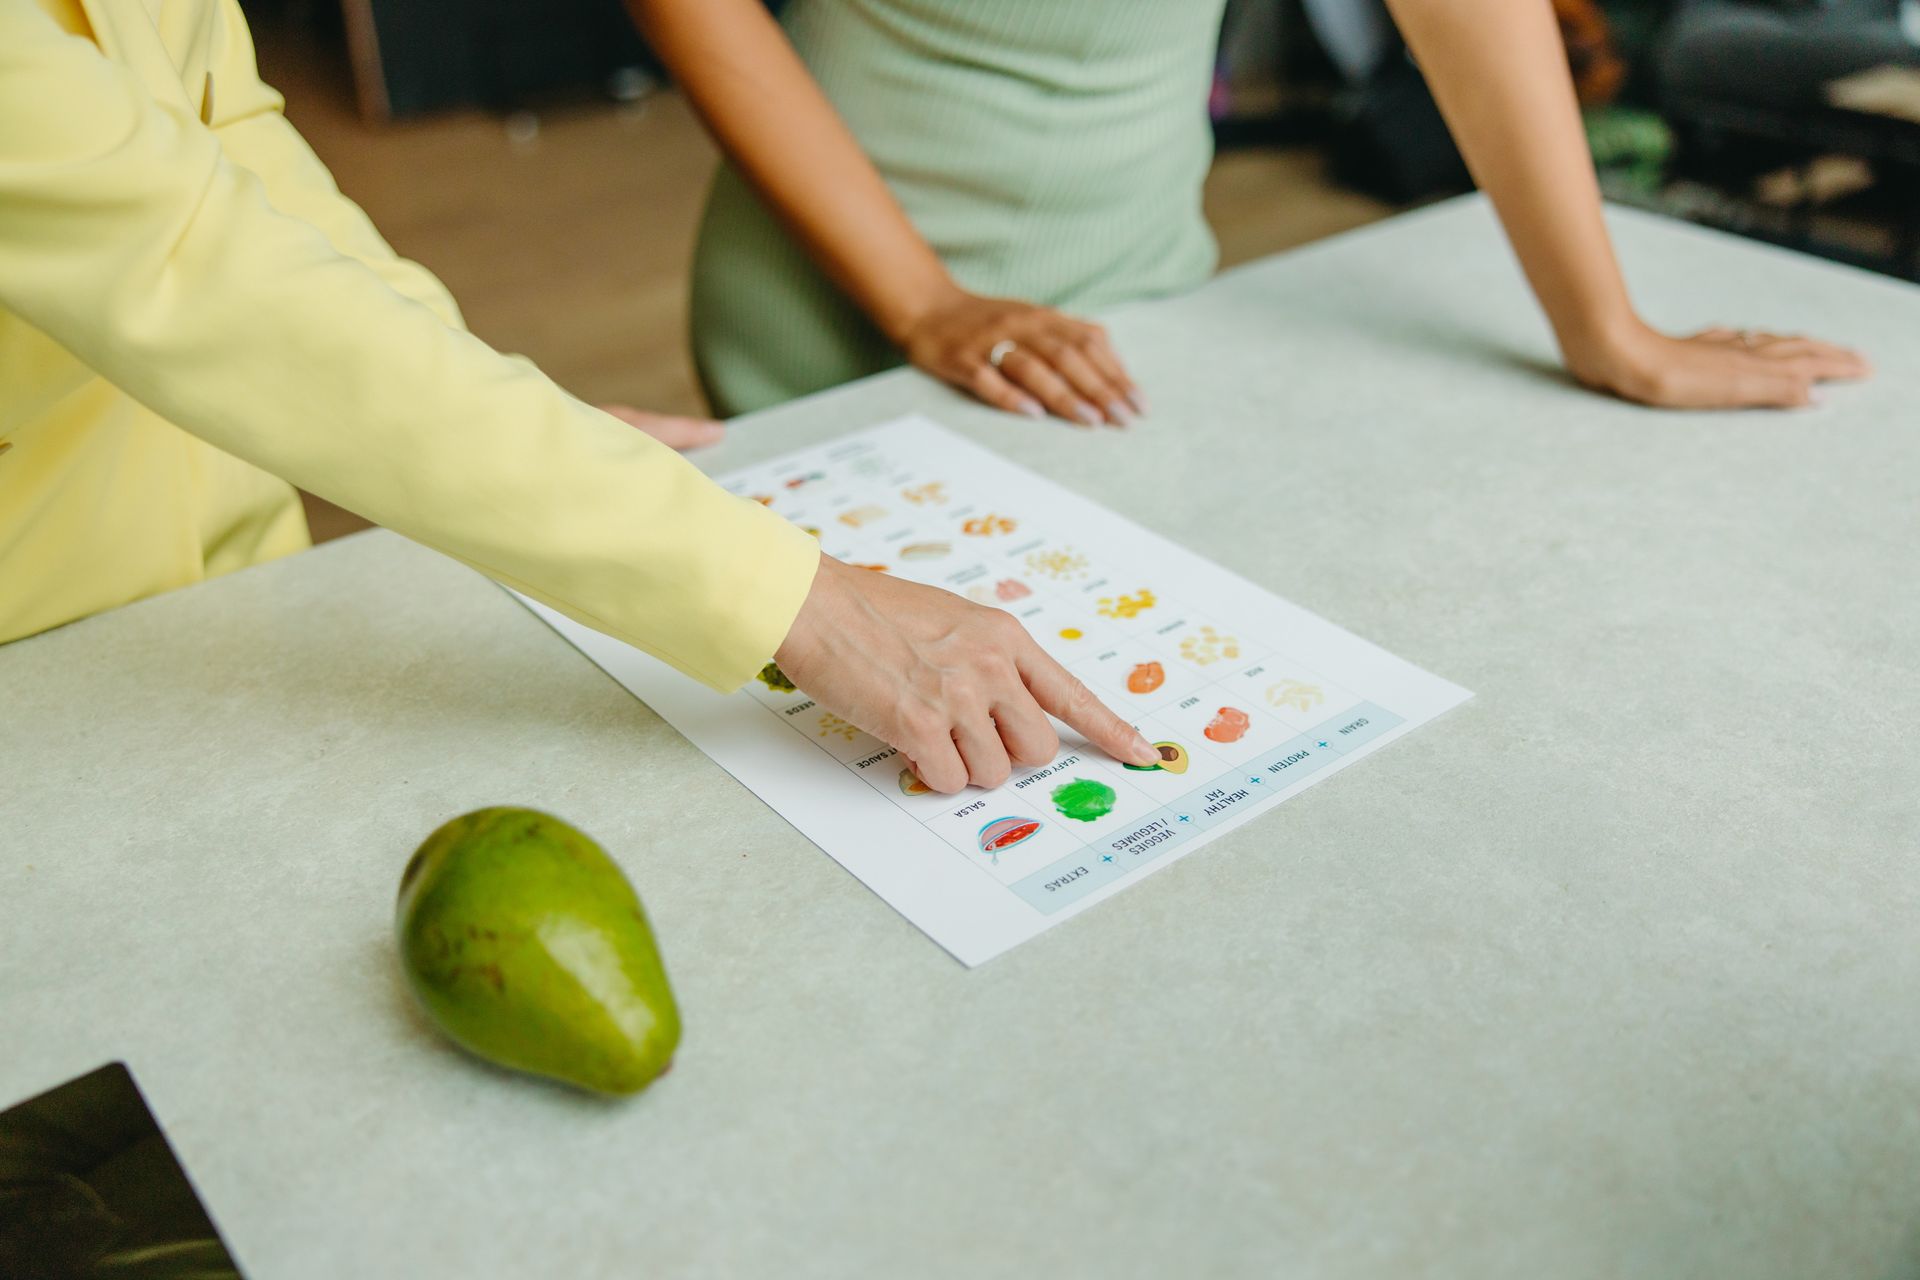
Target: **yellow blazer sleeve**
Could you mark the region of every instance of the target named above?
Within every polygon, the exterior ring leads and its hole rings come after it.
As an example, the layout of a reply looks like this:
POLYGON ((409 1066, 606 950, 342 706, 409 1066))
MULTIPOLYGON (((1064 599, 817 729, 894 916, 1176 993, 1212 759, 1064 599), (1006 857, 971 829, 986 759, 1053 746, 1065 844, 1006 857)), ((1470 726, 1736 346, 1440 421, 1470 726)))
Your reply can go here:
POLYGON ((336 250, 367 265, 395 291, 428 305, 450 325, 464 327, 457 304, 441 282, 422 266, 395 253, 362 210, 340 192, 328 170, 283 115, 284 99, 260 79, 250 32, 236 0, 218 0, 211 74, 207 88, 209 122, 228 159, 258 175, 270 203, 281 212, 306 221, 324 233, 336 250))
POLYGON ((449 554, 587 624, 641 647, 719 689, 739 685, 777 648, 811 585, 818 543, 755 503, 726 494, 671 450, 569 397, 524 360, 502 356, 398 291, 310 223, 275 209, 259 179, 224 156, 217 138, 182 105, 151 94, 89 42, 65 34, 30 0, 0 0, 0 303, 43 331, 128 394, 211 444, 449 554))

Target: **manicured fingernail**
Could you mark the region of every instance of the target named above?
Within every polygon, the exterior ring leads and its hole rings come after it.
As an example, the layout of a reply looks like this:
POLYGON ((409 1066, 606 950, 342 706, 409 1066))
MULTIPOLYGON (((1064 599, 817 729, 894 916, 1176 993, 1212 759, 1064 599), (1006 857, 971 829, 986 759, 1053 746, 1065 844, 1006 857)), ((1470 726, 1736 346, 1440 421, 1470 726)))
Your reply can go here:
POLYGON ((1018 411, 1022 414, 1031 418, 1040 419, 1046 416, 1043 406, 1037 401, 1030 398, 1024 398, 1019 402, 1018 411))
POLYGON ((1113 401, 1107 405, 1107 416, 1109 421, 1118 426, 1127 426, 1133 422, 1135 416, 1126 404, 1120 401, 1113 401))
POLYGON ((1147 738, 1137 733, 1133 745, 1133 758, 1135 762, 1144 764, 1158 762, 1161 758, 1158 750, 1147 738))
POLYGON ((1076 401, 1074 407, 1074 414, 1079 421, 1088 426, 1097 426, 1103 424, 1105 420, 1101 414, 1089 403, 1082 401, 1076 401))
POLYGON ((1127 392, 1127 398, 1137 414, 1143 417, 1150 413, 1147 399, 1142 391, 1136 388, 1127 392))

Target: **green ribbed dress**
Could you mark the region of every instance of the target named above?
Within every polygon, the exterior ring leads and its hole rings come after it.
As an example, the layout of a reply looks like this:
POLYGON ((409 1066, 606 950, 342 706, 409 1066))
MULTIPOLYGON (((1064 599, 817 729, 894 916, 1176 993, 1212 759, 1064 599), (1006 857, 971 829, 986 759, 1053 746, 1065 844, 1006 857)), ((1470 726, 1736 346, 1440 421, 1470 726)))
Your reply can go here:
MULTIPOLYGON (((1079 312, 1192 288, 1211 274, 1217 250, 1201 210, 1201 186, 1212 155, 1207 103, 1224 0, 792 0, 781 17, 790 39, 912 220, 962 286, 974 292, 1022 298, 1079 312)), ((696 251, 692 291, 692 336, 697 365, 717 411, 727 415, 758 409, 896 365, 902 356, 819 270, 734 170, 723 166, 711 191, 696 251)))

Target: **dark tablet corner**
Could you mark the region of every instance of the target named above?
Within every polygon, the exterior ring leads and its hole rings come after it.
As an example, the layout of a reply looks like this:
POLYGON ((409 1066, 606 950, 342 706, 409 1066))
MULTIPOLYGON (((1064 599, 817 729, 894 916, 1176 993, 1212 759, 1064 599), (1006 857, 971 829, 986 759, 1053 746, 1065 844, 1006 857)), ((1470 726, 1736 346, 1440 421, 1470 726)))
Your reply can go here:
POLYGON ((12 1280, 233 1280, 241 1275, 125 1065, 114 1062, 0 1112, 0 1277, 12 1280))

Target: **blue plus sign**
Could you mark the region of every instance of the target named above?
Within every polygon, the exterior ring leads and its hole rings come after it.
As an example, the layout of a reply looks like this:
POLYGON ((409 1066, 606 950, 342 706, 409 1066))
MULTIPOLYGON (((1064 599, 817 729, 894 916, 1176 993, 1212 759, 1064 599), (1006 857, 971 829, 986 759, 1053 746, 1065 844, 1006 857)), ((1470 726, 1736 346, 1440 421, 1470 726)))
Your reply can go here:
POLYGON ((1258 776, 1250 776, 1248 780, 1250 784, 1258 785, 1263 783, 1263 779, 1258 776))
POLYGON ((1115 860, 1112 855, 1102 855, 1102 863, 1111 863, 1115 860))
POLYGON ((1189 823, 1191 820, 1190 816, 1185 814, 1177 815, 1177 820, 1181 823, 1189 823))
POLYGON ((1321 748, 1326 748, 1328 745, 1327 741, 1323 740, 1317 741, 1317 746, 1321 748))

